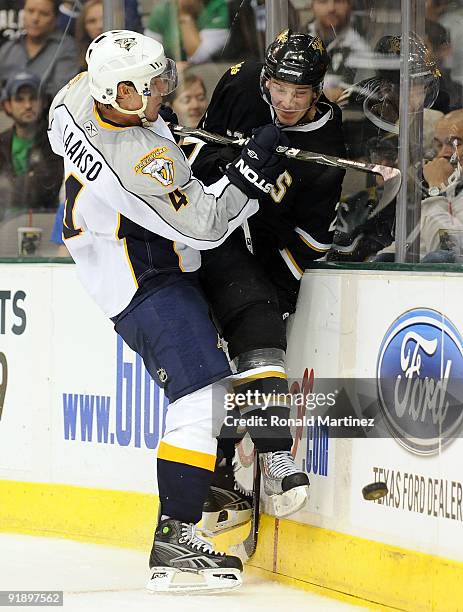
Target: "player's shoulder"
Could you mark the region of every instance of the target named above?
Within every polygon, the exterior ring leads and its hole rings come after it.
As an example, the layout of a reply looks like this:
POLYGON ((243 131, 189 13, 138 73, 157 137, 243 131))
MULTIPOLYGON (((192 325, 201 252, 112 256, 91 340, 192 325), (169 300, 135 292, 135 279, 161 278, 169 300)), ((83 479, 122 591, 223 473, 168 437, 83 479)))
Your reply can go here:
POLYGON ((224 80, 231 83, 236 82, 242 83, 248 80, 253 80, 260 75, 263 66, 262 63, 250 60, 246 60, 234 64, 227 69, 222 78, 224 80))
POLYGON ((317 103, 318 108, 319 112, 324 114, 328 111, 331 115, 331 120, 335 123, 342 123, 342 112, 340 108, 337 103, 331 101, 322 93, 317 103))
POLYGON ((140 186, 150 188, 153 193, 166 193, 177 187, 185 184, 190 178, 191 172, 184 154, 174 142, 147 129, 140 127, 134 127, 120 132, 113 138, 111 146, 110 164, 125 186, 137 190, 140 186))
POLYGON ((335 103, 333 102, 329 102, 330 106, 332 107, 333 117, 334 122, 340 125, 342 124, 342 111, 340 107, 335 103))

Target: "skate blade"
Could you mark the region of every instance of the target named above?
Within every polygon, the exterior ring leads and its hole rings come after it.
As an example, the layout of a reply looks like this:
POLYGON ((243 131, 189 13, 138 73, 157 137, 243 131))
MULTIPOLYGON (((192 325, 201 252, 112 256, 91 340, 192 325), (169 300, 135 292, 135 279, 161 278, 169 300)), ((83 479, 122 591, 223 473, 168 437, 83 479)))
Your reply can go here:
POLYGON ((170 567, 160 567, 152 570, 150 579, 146 586, 147 590, 153 593, 189 594, 207 592, 209 593, 227 591, 239 588, 242 584, 241 572, 235 568, 218 568, 198 570, 182 570, 170 567))
POLYGON ((307 484, 302 486, 296 487, 280 494, 269 496, 273 503, 274 515, 278 518, 282 518, 294 513, 303 507, 308 499, 308 488, 307 484))
POLYGON ((251 509, 235 511, 235 510, 224 509, 216 512, 203 512, 201 525, 199 529, 204 536, 211 537, 225 533, 246 523, 251 520, 252 513, 251 509))

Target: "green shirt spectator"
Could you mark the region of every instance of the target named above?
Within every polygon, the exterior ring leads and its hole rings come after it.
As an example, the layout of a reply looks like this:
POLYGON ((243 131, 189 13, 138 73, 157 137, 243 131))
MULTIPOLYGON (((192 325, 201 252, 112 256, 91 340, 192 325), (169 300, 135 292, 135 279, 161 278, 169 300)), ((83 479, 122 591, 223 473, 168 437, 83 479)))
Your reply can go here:
POLYGON ((52 152, 47 135, 47 126, 46 113, 43 106, 43 98, 40 94, 41 81, 39 77, 31 73, 20 72, 10 78, 7 82, 2 93, 1 105, 13 123, 12 127, 0 134, 0 222, 29 210, 56 209, 59 193, 63 178, 63 160, 52 152))
POLYGON ((229 34, 229 12, 226 0, 180 0, 176 1, 167 0, 157 5, 153 10, 150 16, 145 34, 154 38, 163 44, 167 56, 179 61, 187 61, 193 64, 209 61, 221 52, 225 45, 229 34))
POLYGON ((14 173, 18 176, 26 173, 28 169, 28 163, 29 153, 34 144, 34 138, 23 138, 14 133, 12 140, 12 161, 14 173))

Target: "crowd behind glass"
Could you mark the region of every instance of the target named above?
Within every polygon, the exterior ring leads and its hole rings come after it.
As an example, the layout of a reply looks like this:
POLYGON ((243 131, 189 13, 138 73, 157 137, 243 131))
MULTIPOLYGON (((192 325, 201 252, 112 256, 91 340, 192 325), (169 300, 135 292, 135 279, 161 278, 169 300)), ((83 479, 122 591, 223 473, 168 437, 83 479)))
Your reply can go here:
MULTIPOLYGON (((68 255, 61 236, 64 201, 62 160, 53 154, 47 140, 47 112, 52 98, 73 76, 86 69, 85 49, 103 30, 103 0, 0 0, 0 74, 1 88, 0 137, 0 257, 32 256, 54 257, 68 255)), ((319 35, 325 44, 332 61, 324 82, 324 95, 341 106, 348 158, 397 166, 399 153, 399 67, 401 35, 400 0, 292 0, 288 5, 288 26, 293 30, 319 35)), ((422 200, 420 228, 420 260, 429 263, 459 263, 463 232, 463 204, 461 168, 463 148, 463 0, 425 0, 425 31, 410 42, 410 53, 420 52, 438 76, 439 89, 426 87, 426 92, 414 102, 412 85, 408 122, 413 122, 423 112, 423 166, 404 180, 416 181, 422 200)), ((162 42, 168 56, 176 61, 181 78, 178 89, 165 100, 175 111, 182 126, 195 127, 205 111, 214 86, 227 67, 242 60, 262 61, 265 55, 265 0, 125 0, 125 28, 141 32, 162 42)), ((395 200, 374 218, 361 217, 356 232, 356 248, 346 254, 337 248, 323 258, 336 261, 394 261, 395 200)), ((382 189, 375 178, 350 170, 345 177, 341 201, 350 209, 373 209, 382 189)))

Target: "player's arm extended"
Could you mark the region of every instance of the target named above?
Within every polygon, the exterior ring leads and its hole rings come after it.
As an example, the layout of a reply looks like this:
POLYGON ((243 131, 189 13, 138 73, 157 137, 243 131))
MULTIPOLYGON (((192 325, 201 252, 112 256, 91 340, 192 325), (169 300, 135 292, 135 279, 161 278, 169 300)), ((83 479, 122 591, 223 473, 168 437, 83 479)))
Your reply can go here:
POLYGON ((138 143, 138 153, 133 151, 131 144, 120 150, 117 159, 117 171, 126 196, 118 202, 114 202, 114 207, 129 219, 153 232, 172 240, 178 241, 197 249, 214 248, 220 244, 249 216, 255 213, 259 207, 257 201, 249 198, 225 177, 207 188, 191 174, 191 170, 183 154, 175 144, 165 139, 157 140, 155 148, 150 135, 146 135, 146 142, 138 143))

